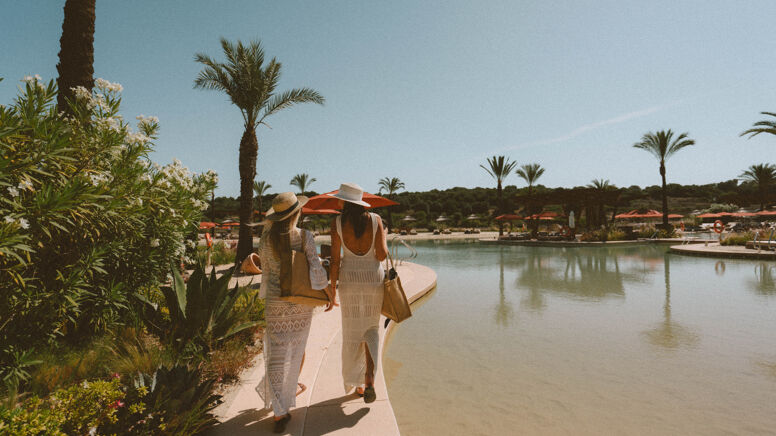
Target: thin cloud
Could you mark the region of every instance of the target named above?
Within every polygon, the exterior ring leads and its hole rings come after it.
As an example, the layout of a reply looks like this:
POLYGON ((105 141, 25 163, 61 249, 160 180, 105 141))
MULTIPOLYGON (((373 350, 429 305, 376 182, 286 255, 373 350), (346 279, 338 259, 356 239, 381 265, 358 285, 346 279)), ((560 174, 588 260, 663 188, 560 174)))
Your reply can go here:
POLYGON ((546 145, 568 141, 590 131, 598 129, 602 127, 613 125, 621 123, 653 114, 667 108, 678 105, 682 101, 677 101, 668 104, 655 106, 640 110, 627 113, 608 119, 588 124, 577 128, 570 132, 560 136, 551 138, 528 142, 505 148, 499 151, 508 151, 528 148, 542 145, 546 145))

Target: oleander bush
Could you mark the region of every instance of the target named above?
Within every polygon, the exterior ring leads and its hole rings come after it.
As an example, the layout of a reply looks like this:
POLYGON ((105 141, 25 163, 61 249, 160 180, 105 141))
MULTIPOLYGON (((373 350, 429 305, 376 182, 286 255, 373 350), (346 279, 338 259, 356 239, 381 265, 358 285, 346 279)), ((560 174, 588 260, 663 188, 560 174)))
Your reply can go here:
POLYGON ((8 106, 0 105, 0 299, 0 392, 11 393, 30 378, 30 367, 37 364, 29 350, 62 342, 78 345, 120 326, 137 322, 135 293, 153 291, 167 280, 170 262, 194 263, 196 230, 209 193, 218 181, 214 173, 192 174, 177 160, 163 168, 148 159, 160 124, 155 117, 139 116, 133 127, 119 114, 122 86, 98 78, 93 91, 76 88, 76 100, 70 102, 75 115, 68 118, 56 111, 56 87, 53 80, 45 84, 38 76, 26 78, 17 97, 8 106))
MULTIPOLYGON (((212 248, 210 262, 211 265, 217 265, 234 264, 236 257, 236 248, 231 248, 223 241, 219 241, 214 243, 212 248)), ((206 263, 208 247, 204 246, 197 246, 197 260, 201 263, 206 263)))

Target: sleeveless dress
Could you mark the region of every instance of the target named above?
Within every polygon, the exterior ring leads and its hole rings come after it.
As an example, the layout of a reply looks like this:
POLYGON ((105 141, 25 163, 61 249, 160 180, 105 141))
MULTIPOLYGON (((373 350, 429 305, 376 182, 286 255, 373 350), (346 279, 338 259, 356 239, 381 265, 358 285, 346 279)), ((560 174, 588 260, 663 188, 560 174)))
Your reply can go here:
POLYGON ((370 250, 362 256, 357 255, 350 251, 345 244, 342 235, 341 217, 336 217, 337 230, 342 242, 343 254, 339 275, 339 296, 341 309, 343 342, 342 347, 342 370, 345 392, 363 384, 366 370, 365 353, 365 344, 368 348, 376 369, 379 361, 378 351, 379 341, 379 326, 384 290, 383 280, 384 272, 380 263, 375 257, 375 242, 378 226, 377 215, 370 213, 372 225, 372 242, 370 250))
MULTIPOLYGON (((256 388, 266 407, 272 406, 275 416, 283 416, 294 406, 301 363, 309 333, 313 311, 313 307, 288 302, 280 299, 280 260, 275 254, 266 235, 261 237, 258 252, 261 260, 262 276, 260 297, 265 298, 265 313, 266 327, 264 333, 264 347, 265 373, 264 377, 256 388)), ((289 233, 291 249, 302 253, 302 237, 305 237, 304 252, 309 264, 311 284, 314 289, 324 289, 327 285, 327 277, 316 251, 313 235, 308 231, 296 228, 289 233)))

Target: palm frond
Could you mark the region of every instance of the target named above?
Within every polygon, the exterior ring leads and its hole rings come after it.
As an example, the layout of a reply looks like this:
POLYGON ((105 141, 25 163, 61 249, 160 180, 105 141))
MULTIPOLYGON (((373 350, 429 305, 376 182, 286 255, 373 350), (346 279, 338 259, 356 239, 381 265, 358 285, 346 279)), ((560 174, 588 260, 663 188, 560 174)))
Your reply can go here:
MULTIPOLYGON (((749 136, 750 139, 755 136, 761 133, 767 133, 771 134, 776 135, 776 121, 763 120, 757 122, 753 124, 753 128, 751 128, 741 133, 740 136, 750 135, 749 136)), ((776 113, 770 112, 761 112, 762 115, 766 115, 776 117, 776 113)))
POLYGON ((518 168, 516 174, 520 177, 525 180, 528 185, 531 186, 544 174, 545 170, 540 164, 536 163, 530 164, 525 164, 518 168))
POLYGON ((325 104, 325 99, 316 91, 309 88, 293 89, 271 97, 264 108, 263 114, 259 120, 259 123, 263 122, 266 118, 284 109, 296 104, 308 103, 325 104))

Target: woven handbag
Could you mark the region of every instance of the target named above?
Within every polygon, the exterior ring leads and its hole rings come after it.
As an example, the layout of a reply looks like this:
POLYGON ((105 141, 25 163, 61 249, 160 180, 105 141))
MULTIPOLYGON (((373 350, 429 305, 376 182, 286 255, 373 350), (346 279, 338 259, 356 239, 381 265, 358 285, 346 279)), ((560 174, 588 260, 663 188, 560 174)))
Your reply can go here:
POLYGON ((411 309, 402 286, 401 281, 395 269, 393 258, 389 252, 386 259, 386 272, 384 280, 384 295, 381 313, 394 322, 399 323, 412 316, 411 309), (390 258, 390 267, 387 265, 390 258))
POLYGON ((305 254, 306 235, 302 233, 302 252, 297 252, 292 250, 292 271, 290 295, 280 297, 282 300, 309 306, 320 306, 329 304, 329 298, 324 290, 316 290, 312 288, 309 273, 309 264, 305 254))

